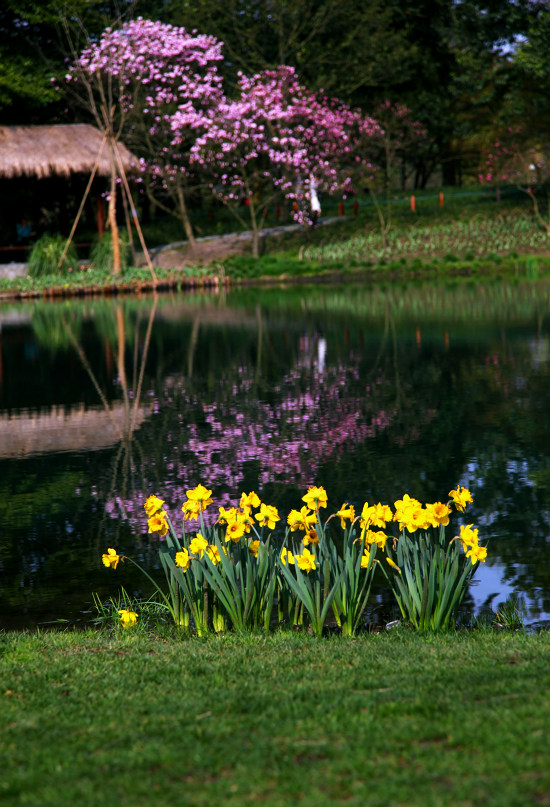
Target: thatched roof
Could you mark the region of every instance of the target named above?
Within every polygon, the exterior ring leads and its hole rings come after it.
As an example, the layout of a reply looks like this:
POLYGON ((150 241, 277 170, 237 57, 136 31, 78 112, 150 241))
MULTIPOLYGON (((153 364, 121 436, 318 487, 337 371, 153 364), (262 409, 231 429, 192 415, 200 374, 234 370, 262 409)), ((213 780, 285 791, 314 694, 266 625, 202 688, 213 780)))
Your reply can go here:
MULTIPOLYGON (((27 126, 0 126, 0 177, 33 176, 40 178, 56 175, 68 176, 74 173, 91 174, 103 140, 103 134, 93 126, 86 124, 63 124, 61 125, 27 126)), ((118 143, 118 148, 125 170, 128 172, 137 170, 138 161, 123 144, 118 143)), ((99 174, 105 176, 110 175, 109 149, 107 143, 103 150, 98 169, 99 174)))

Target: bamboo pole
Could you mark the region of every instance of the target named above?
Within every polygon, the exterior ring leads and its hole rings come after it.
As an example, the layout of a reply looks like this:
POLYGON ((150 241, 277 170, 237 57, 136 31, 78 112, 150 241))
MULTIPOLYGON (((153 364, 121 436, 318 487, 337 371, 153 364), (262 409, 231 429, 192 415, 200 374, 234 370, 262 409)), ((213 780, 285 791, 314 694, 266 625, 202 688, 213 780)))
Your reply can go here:
POLYGON ((107 132, 105 132, 103 138, 96 160, 77 214, 66 243, 62 254, 57 266, 58 271, 63 263, 71 243, 89 193, 98 168, 105 144, 107 136, 107 132))

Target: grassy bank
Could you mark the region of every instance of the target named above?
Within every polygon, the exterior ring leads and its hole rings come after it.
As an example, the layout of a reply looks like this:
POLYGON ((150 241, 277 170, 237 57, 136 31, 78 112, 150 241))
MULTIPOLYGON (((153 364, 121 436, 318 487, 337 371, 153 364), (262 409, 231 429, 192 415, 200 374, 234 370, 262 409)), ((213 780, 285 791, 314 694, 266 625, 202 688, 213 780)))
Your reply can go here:
MULTIPOLYGON (((385 238, 381 234, 372 208, 361 207, 357 216, 349 216, 326 227, 266 236, 264 240, 264 253, 257 261, 243 254, 221 259, 213 247, 203 243, 192 266, 182 251, 180 265, 173 268, 155 268, 156 280, 146 268, 129 267, 115 277, 107 271, 84 265, 52 275, 36 277, 0 278, 0 298, 59 297, 78 295, 130 293, 199 287, 214 288, 249 282, 287 282, 309 280, 338 280, 356 278, 367 280, 390 280, 417 277, 491 276, 542 277, 550 274, 550 236, 536 223, 526 200, 514 193, 498 204, 482 195, 466 194, 466 198, 454 197, 441 209, 431 196, 419 197, 415 213, 402 204, 394 203, 392 228, 385 238)), ((178 261, 178 249, 168 251, 178 261)))
POLYGON ((398 631, 346 640, 339 638, 320 640, 301 634, 187 640, 174 634, 161 637, 120 629, 113 633, 0 634, 0 717, 2 721, 0 795, 3 805, 161 805, 170 804, 207 805, 221 801, 229 805, 334 805, 476 805, 508 807, 550 803, 550 706, 547 695, 550 678, 550 634, 476 632, 429 637, 398 631))

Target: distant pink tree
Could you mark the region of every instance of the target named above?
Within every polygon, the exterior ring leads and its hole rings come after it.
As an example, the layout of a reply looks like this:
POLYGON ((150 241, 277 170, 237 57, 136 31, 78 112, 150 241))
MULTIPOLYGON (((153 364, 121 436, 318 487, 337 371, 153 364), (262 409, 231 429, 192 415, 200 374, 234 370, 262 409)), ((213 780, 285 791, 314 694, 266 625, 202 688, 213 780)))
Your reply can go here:
MULTIPOLYGON (((205 114, 223 100, 218 64, 222 61, 222 43, 212 37, 162 23, 139 18, 114 29, 106 28, 97 43, 93 43, 77 57, 67 77, 69 81, 84 84, 86 98, 98 124, 116 139, 121 138, 140 155, 142 169, 148 186, 159 187, 170 196, 190 242, 194 244, 194 235, 189 218, 186 195, 197 178, 188 161, 189 150, 197 135, 209 121, 205 114), (179 127, 178 148, 173 147, 172 119, 175 112, 178 116, 179 127)), ((169 213, 174 209, 156 199, 156 203, 169 213)))
POLYGON ((537 186, 546 186, 550 177, 550 144, 528 135, 522 126, 508 128, 483 149, 478 172, 478 180, 484 184, 513 184, 525 192, 531 200, 533 213, 540 226, 550 233, 550 199, 547 191, 547 214, 543 214, 537 196, 537 186))
MULTIPOLYGON (((259 234, 269 205, 275 200, 286 200, 293 205, 296 220, 306 224, 309 220, 309 186, 312 178, 319 189, 329 193, 350 191, 360 170, 371 175, 375 170, 360 147, 362 140, 378 128, 375 122, 334 101, 315 95, 300 84, 293 68, 281 66, 274 70, 266 70, 250 78, 240 75, 240 97, 235 100, 226 100, 211 111, 208 125, 191 148, 191 164, 210 173, 212 191, 253 233, 253 256, 259 255, 259 234)), ((186 122, 183 114, 175 113, 173 123, 176 143, 185 136, 186 122)))

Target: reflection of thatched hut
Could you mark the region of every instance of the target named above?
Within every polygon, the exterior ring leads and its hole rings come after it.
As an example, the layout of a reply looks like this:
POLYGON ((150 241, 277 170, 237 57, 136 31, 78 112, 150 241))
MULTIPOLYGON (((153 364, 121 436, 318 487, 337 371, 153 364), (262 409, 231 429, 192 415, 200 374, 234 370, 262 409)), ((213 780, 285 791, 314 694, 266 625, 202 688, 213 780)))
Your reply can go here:
MULTIPOLYGON (((60 125, 28 126, 0 126, 0 177, 10 178, 25 176, 43 178, 55 175, 67 177, 73 174, 91 174, 104 137, 99 130, 89 124, 64 124, 60 125)), ((128 173, 137 168, 137 160, 124 145, 119 143, 119 152, 125 169, 128 173)), ((110 173, 109 150, 105 145, 98 168, 99 175, 107 177, 110 173)))
MULTIPOLYGON (((93 170, 103 139, 103 134, 91 124, 63 124, 38 126, 0 126, 0 206, 5 213, 0 241, 13 243, 16 222, 24 217, 32 220, 35 229, 39 229, 43 208, 56 211, 58 229, 66 230, 70 217, 65 208, 79 202, 88 179, 93 170)), ((130 173, 138 169, 138 161, 124 145, 119 142, 118 149, 125 171, 130 173)), ((110 176, 109 146, 105 143, 97 171, 99 177, 110 176)), ((98 200, 105 187, 104 180, 98 179, 93 196, 98 200)), ((100 227, 101 210, 97 221, 100 227)))

